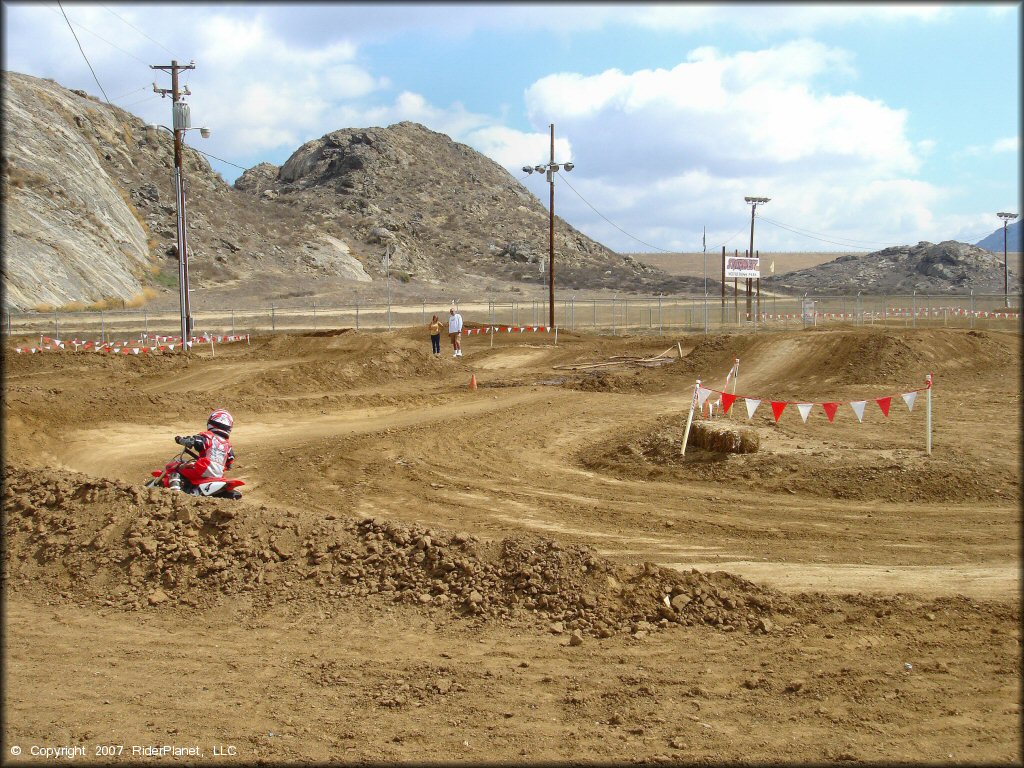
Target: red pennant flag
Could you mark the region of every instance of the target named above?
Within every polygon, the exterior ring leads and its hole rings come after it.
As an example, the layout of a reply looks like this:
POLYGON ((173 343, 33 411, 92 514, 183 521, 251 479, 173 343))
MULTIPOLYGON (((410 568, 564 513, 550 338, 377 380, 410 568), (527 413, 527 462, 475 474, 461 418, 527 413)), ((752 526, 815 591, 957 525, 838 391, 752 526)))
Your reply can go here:
POLYGON ((723 413, 728 413, 729 410, 736 398, 734 394, 722 393, 721 398, 723 413))
POLYGON ((876 400, 884 415, 887 417, 889 412, 889 408, 891 403, 891 397, 884 397, 876 400))
POLYGON ((830 423, 832 422, 835 414, 836 414, 839 404, 835 402, 829 402, 821 404, 827 416, 830 423))
POLYGON ((774 416, 775 421, 778 422, 781 415, 787 403, 785 402, 781 402, 771 401, 771 405, 774 416))

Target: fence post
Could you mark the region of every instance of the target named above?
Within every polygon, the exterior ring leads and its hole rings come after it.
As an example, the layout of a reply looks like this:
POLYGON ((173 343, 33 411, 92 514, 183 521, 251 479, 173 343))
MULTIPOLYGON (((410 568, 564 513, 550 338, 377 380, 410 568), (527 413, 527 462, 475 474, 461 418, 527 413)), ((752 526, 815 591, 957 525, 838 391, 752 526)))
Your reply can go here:
POLYGON ((318 330, 317 329, 317 323, 316 306, 315 299, 312 303, 313 321, 314 331, 318 330))
POLYGON ((60 340, 59 327, 59 316, 57 311, 55 309, 54 314, 54 335, 55 339, 60 340))
POLYGON ((926 453, 931 456, 932 442, 932 396, 931 398, 933 377, 929 372, 926 378, 926 453))
POLYGON ((658 298, 659 318, 659 336, 663 335, 663 329, 662 306, 662 296, 660 293, 658 298))
POLYGON ((692 423, 694 410, 698 397, 698 391, 702 381, 698 379, 696 382, 691 400, 687 421, 682 442, 680 454, 685 455, 688 438, 692 423))
POLYGON ((975 326, 975 302, 974 295, 972 290, 970 294, 970 305, 969 326, 972 330, 975 326))
POLYGON ((12 334, 11 323, 11 315, 10 311, 7 311, 7 334, 10 339, 12 334))
POLYGON ((234 320, 234 311, 232 308, 230 312, 231 318, 231 333, 233 336, 235 331, 234 320))
POLYGON ((574 296, 572 296, 570 300, 570 320, 569 324, 571 332, 575 330, 574 317, 574 296))
POLYGON ((916 288, 912 293, 912 327, 916 328, 916 288))
POLYGON ((355 325, 357 332, 359 329, 359 306, 358 301, 355 306, 355 325))
POLYGON ((271 308, 272 332, 276 330, 276 326, 275 307, 272 303, 271 308))
POLYGON ((106 343, 105 332, 105 324, 103 311, 99 310, 100 317, 101 321, 101 342, 105 344, 106 343))

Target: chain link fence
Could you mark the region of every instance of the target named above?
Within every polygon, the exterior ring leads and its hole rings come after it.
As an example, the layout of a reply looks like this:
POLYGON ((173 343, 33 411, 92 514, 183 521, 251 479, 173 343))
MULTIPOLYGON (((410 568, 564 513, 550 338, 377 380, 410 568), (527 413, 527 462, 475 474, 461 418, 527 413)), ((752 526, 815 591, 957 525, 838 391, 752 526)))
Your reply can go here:
MULTIPOLYGON (((562 298, 555 301, 555 323, 558 329, 611 335, 743 332, 764 332, 839 324, 890 327, 947 327, 1021 330, 1021 295, 931 295, 913 294, 886 296, 839 295, 726 297, 635 296, 592 299, 562 298)), ((424 300, 414 304, 271 304, 260 307, 204 309, 193 311, 194 336, 321 331, 338 329, 377 330, 426 326, 434 313, 446 324, 450 300, 424 300)), ((3 312, 2 329, 10 339, 87 339, 103 342, 128 338, 177 337, 181 329, 180 313, 173 310, 154 311, 144 308, 138 310, 3 312)), ((538 328, 549 325, 547 300, 506 301, 480 300, 456 303, 468 327, 491 326, 538 328)))

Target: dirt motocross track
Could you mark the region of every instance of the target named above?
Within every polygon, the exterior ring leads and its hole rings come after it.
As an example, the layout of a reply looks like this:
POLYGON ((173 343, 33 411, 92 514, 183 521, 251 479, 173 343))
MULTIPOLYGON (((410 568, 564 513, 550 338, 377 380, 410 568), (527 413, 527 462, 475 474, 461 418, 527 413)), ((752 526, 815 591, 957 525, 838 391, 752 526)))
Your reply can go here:
POLYGON ((267 336, 180 356, 55 352, 6 356, 4 386, 5 644, 4 759, 38 763, 30 748, 84 747, 84 760, 112 763, 155 759, 132 748, 195 748, 191 758, 165 754, 162 762, 814 762, 1020 762, 1020 335, 1003 330, 837 328, 750 335, 607 337, 534 333, 465 337, 465 358, 433 357, 423 330, 267 336), (197 432, 214 406, 232 410, 243 501, 198 499, 142 485, 176 450, 172 436, 197 432), (679 449, 695 379, 720 390, 735 356, 741 360, 738 394, 765 399, 749 421, 742 400, 718 423, 753 431, 761 448, 743 455, 679 449), (910 411, 898 395, 921 387, 933 372, 933 455, 925 454, 925 392, 910 411), (805 424, 793 404, 774 422, 768 400, 843 403, 832 424, 817 405, 805 424), (862 424, 846 402, 868 400, 862 424), (873 401, 894 394, 888 419, 873 401))

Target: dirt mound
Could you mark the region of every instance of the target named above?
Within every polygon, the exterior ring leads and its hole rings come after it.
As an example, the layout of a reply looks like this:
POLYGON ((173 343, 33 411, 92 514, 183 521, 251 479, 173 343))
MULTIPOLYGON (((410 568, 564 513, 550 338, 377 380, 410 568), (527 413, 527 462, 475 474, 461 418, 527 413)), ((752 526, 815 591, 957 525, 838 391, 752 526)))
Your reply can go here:
POLYGON ((468 534, 411 526, 383 519, 358 519, 333 515, 312 523, 299 523, 295 514, 249 504, 191 497, 160 489, 145 489, 56 470, 31 470, 5 466, 6 567, 11 580, 106 605, 135 610, 167 603, 209 608, 225 595, 249 593, 264 609, 279 602, 323 602, 370 598, 441 607, 461 616, 546 626, 553 632, 579 631, 601 637, 666 627, 670 624, 707 624, 728 631, 764 631, 774 610, 792 610, 791 604, 779 594, 727 573, 680 573, 650 564, 628 567, 614 565, 584 545, 563 545, 548 539, 521 536, 488 543, 468 534))
POLYGON ((828 451, 816 438, 785 434, 768 419, 760 419, 754 427, 745 427, 748 442, 758 441, 758 451, 717 450, 692 438, 685 455, 679 453, 686 418, 646 428, 631 435, 623 435, 580 454, 579 460, 585 468, 617 477, 686 483, 696 481, 750 488, 752 492, 869 501, 931 503, 995 502, 1016 497, 1018 476, 1008 468, 994 468, 981 472, 964 470, 973 462, 968 453, 957 449, 945 449, 942 456, 926 456, 921 449, 887 448, 872 442, 868 448, 846 447, 839 462, 836 451, 828 451))

